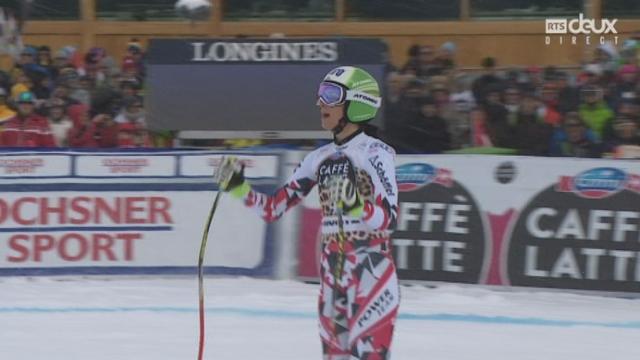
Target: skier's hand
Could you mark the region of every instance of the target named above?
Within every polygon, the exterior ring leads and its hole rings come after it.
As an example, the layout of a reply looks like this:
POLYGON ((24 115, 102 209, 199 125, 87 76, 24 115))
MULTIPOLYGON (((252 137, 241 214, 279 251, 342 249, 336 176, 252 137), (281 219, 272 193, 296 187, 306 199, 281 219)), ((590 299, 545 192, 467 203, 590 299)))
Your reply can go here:
POLYGON ((336 206, 343 213, 356 218, 361 218, 364 212, 364 204, 358 192, 357 184, 348 178, 343 177, 339 177, 332 182, 332 187, 331 191, 336 197, 336 206))
MULTIPOLYGON (((230 156, 226 156, 221 159, 221 161, 214 174, 213 179, 218 185, 221 190, 235 194, 239 189, 248 187, 244 177, 244 166, 236 157, 230 156)), ((241 196, 245 194, 237 194, 241 196)))

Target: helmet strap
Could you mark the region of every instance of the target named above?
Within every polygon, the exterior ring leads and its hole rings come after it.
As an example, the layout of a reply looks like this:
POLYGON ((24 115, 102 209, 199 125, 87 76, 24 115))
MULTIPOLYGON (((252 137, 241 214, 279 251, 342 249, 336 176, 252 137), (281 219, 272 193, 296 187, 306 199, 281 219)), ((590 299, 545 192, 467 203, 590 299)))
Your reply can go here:
POLYGON ((334 135, 335 136, 339 134, 344 129, 348 122, 345 115, 344 117, 341 117, 336 126, 332 129, 331 130, 334 135))

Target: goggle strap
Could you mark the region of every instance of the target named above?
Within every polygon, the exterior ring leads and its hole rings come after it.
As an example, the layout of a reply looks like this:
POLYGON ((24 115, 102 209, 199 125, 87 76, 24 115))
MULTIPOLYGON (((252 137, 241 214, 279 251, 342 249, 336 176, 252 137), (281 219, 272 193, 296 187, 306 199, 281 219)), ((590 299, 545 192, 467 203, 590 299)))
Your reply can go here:
POLYGON ((346 101, 354 101, 363 103, 372 106, 376 108, 380 108, 381 104, 381 98, 377 96, 371 95, 360 91, 356 91, 348 90, 346 93, 346 101))

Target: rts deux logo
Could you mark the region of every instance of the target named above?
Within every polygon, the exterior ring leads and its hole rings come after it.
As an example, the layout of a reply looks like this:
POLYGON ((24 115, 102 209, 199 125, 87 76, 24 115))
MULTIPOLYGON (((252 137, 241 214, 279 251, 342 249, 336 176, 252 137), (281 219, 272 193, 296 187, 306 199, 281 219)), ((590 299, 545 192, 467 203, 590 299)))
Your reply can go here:
POLYGON ((597 41, 601 44, 605 44, 606 41, 610 41, 617 46, 618 40, 617 32, 615 25, 618 19, 600 19, 600 20, 585 18, 581 12, 577 18, 569 19, 556 18, 545 20, 545 44, 548 45, 552 43, 554 39, 560 44, 569 43, 575 46, 580 38, 587 46, 592 43, 591 35, 598 35, 597 41), (558 35, 554 38, 549 35, 558 35), (571 35, 566 39, 565 35, 571 35))

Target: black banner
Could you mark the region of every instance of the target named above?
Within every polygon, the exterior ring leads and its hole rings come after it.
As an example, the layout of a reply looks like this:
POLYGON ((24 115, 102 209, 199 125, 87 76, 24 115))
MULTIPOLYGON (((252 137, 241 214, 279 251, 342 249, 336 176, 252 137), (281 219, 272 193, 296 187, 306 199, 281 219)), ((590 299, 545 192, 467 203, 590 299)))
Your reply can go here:
POLYGON ((439 281, 466 283, 480 283, 485 256, 486 238, 480 209, 471 194, 460 184, 454 180, 451 172, 445 169, 438 169, 424 163, 412 163, 397 167, 397 177, 400 191, 399 196, 399 216, 397 228, 393 235, 394 255, 399 277, 404 280, 439 281))
POLYGON ((640 177, 614 168, 595 168, 573 177, 564 176, 559 179, 558 183, 544 190, 531 200, 523 210, 514 226, 510 241, 508 260, 508 272, 511 285, 573 289, 636 292, 640 290, 640 177))
MULTIPOLYGON (((384 80, 386 45, 378 39, 344 39, 319 38, 317 39, 151 39, 148 57, 147 102, 149 126, 155 129, 180 130, 234 131, 283 133, 290 132, 322 132, 319 113, 316 103, 317 86, 327 72, 338 66, 347 65, 362 67, 373 75, 382 86, 384 80)), ((382 120, 380 115, 374 122, 379 124, 382 120)))

